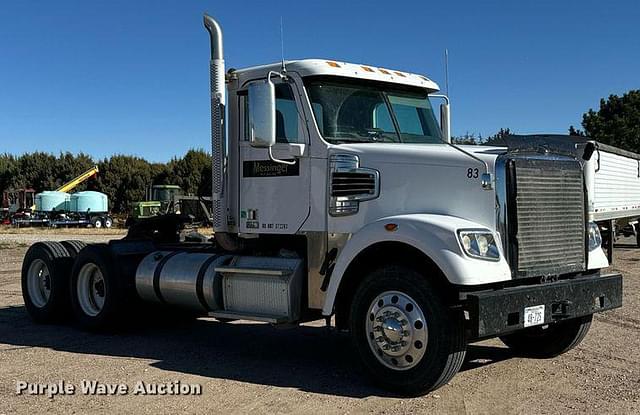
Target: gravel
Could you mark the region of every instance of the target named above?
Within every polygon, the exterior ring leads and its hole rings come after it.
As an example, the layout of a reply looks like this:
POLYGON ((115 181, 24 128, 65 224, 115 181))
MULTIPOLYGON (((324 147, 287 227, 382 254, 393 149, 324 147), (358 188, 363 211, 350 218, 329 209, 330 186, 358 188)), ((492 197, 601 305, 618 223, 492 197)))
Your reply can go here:
POLYGON ((159 317, 142 326, 116 334, 92 334, 79 331, 70 325, 50 326, 35 325, 28 317, 23 306, 19 282, 21 262, 28 245, 38 240, 80 239, 97 242, 120 236, 95 233, 76 235, 65 232, 0 234, 0 413, 173 413, 178 412, 201 413, 455 413, 640 413, 640 318, 634 313, 640 307, 640 252, 631 241, 622 241, 616 255, 614 269, 624 273, 624 308, 597 315, 587 339, 574 350, 554 359, 538 360, 515 357, 498 339, 470 345, 463 369, 448 385, 425 397, 409 399, 394 397, 369 384, 356 365, 346 336, 326 330, 317 322, 286 330, 244 321, 225 324, 208 319, 167 321, 159 317), (48 383, 65 382, 79 386, 83 379, 115 384, 123 383, 133 388, 137 382, 197 384, 202 386, 201 396, 150 396, 129 394, 122 396, 88 396, 80 394, 55 397, 16 395, 16 381, 48 383))

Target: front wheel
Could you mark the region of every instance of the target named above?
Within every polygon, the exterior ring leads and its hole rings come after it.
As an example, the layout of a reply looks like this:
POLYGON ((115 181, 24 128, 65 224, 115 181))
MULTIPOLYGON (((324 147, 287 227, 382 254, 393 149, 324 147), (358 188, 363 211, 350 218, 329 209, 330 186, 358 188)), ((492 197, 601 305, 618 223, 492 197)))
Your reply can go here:
POLYGON ((567 352, 577 346, 586 336, 590 328, 592 320, 592 315, 581 317, 548 325, 532 327, 515 333, 500 337, 503 343, 515 352, 525 357, 544 358, 551 358, 567 352))
POLYGON ((450 380, 460 370, 466 351, 466 346, 462 316, 447 305, 437 287, 425 276, 411 269, 397 266, 386 266, 370 274, 360 285, 355 294, 350 313, 350 328, 353 344, 365 368, 377 383, 386 388, 404 395, 421 395, 438 388, 450 380))

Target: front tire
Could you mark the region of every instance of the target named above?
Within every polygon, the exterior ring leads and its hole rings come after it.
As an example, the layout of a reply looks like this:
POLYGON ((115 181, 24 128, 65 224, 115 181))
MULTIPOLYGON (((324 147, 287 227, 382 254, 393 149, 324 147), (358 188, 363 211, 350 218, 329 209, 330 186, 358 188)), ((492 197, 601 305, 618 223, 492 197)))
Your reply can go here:
POLYGON ((69 282, 73 260, 63 245, 57 242, 38 242, 31 246, 27 252, 23 261, 21 279, 22 292, 26 310, 35 322, 42 323, 59 322, 69 315, 70 308, 69 299, 69 282))
POLYGON ((88 246, 80 251, 72 270, 71 287, 71 304, 77 321, 81 328, 89 330, 98 330, 114 328, 122 320, 127 302, 126 295, 126 287, 123 282, 110 249, 107 244, 94 244, 88 246))
POLYGON ((576 347, 586 336, 590 328, 592 320, 592 315, 586 316, 544 326, 532 327, 515 333, 500 337, 501 341, 511 349, 518 354, 525 357, 544 358, 552 358, 564 353, 576 347))
POLYGON ((422 395, 438 388, 447 382, 459 371, 464 359, 466 348, 462 315, 448 307, 437 287, 425 276, 409 268, 397 266, 387 266, 373 272, 363 280, 356 292, 351 306, 350 319, 350 328, 353 344, 365 368, 376 382, 385 388, 404 395, 422 395))

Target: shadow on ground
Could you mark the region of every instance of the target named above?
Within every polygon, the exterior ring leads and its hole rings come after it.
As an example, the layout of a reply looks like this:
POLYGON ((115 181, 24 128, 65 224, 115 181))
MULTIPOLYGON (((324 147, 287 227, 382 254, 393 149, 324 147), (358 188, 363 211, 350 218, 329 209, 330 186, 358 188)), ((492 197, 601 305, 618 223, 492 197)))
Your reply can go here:
MULTIPOLYGON (((1 349, 41 347, 65 352, 157 360, 150 365, 163 370, 279 387, 290 387, 309 392, 353 397, 390 396, 387 392, 371 385, 358 367, 351 350, 348 336, 319 327, 302 326, 292 329, 277 329, 265 324, 222 323, 212 320, 193 320, 169 321, 159 318, 117 334, 97 334, 83 332, 72 327, 60 325, 37 325, 30 320, 23 306, 0 308, 0 344, 10 345, 1 349)), ((507 348, 470 344, 462 370, 471 370, 515 357, 507 348)))

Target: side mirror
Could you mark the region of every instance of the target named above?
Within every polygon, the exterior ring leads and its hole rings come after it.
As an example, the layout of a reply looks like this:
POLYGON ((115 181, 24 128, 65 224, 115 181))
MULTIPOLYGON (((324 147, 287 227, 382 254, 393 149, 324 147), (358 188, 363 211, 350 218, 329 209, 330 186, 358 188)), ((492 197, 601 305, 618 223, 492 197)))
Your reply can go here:
POLYGON ((249 138, 251 146, 261 148, 270 148, 276 143, 276 109, 275 86, 271 80, 267 79, 268 80, 255 82, 249 85, 248 92, 249 128, 249 138))
POLYGON ((443 137, 446 142, 451 142, 450 119, 450 107, 448 103, 444 103, 440 105, 440 123, 443 137))

